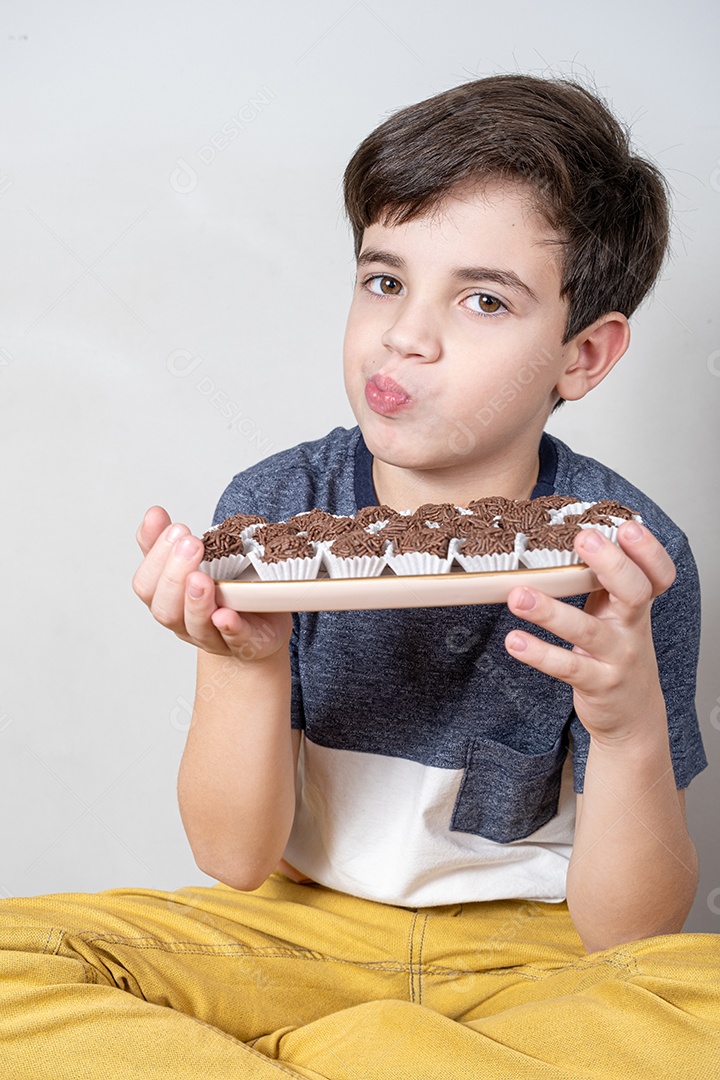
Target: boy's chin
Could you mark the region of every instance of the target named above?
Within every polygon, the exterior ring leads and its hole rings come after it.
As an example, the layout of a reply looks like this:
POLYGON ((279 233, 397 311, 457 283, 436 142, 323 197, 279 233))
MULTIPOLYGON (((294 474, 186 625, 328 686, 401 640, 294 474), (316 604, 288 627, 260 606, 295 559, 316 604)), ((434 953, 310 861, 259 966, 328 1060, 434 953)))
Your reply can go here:
POLYGON ((463 462, 463 457, 454 453, 449 446, 441 449, 427 444, 417 446, 415 440, 385 439, 379 438, 370 430, 365 430, 361 428, 365 443, 373 458, 394 468, 412 471, 431 471, 455 466, 463 462))

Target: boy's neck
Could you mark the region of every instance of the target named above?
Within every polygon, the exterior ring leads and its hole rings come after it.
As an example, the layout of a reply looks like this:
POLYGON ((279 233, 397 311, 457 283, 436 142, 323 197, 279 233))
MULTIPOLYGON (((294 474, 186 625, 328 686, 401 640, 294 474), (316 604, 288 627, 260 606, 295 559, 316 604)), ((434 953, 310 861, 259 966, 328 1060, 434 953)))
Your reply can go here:
POLYGON ((535 453, 515 463, 506 457, 481 469, 475 469, 466 476, 447 469, 427 470, 415 470, 400 468, 373 457, 372 478, 378 502, 398 510, 414 510, 424 503, 452 503, 463 507, 473 500, 493 496, 502 496, 512 499, 529 499, 536 485, 539 473, 539 455, 535 453))

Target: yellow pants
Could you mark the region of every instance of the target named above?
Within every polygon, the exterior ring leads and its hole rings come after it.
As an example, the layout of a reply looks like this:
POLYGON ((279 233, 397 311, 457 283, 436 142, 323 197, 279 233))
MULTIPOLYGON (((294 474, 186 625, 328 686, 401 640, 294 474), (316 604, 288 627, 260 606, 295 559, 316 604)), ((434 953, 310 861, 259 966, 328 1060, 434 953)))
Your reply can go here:
POLYGON ((541 1078, 615 1080, 711 1080, 720 1076, 720 935, 665 935, 586 956, 564 905, 509 901, 408 909, 356 899, 319 886, 295 884, 276 872, 258 891, 243 894, 222 885, 169 892, 126 889, 93 894, 5 900, 0 905, 0 1074, 4 1080, 228 1080, 286 1076, 325 1080, 468 1080, 541 1078))

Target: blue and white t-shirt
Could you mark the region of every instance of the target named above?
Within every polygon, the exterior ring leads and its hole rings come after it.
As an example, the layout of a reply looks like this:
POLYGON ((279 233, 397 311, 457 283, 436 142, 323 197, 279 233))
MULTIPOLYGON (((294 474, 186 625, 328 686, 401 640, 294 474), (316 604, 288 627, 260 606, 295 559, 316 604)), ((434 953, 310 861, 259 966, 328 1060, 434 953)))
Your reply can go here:
MULTIPOLYGON (((590 738, 574 713, 572 688, 511 658, 503 645, 508 631, 525 624, 501 604, 482 606, 295 614, 290 650, 293 676, 292 725, 303 732, 298 770, 296 815, 284 859, 317 883, 360 897, 409 907, 509 898, 562 901, 574 834, 575 792, 581 792, 590 738)), ((588 500, 615 499, 636 511, 672 557, 678 571, 674 584, 652 604, 652 628, 667 711, 676 785, 683 789, 706 764, 694 704, 700 625, 698 573, 685 534, 643 493, 597 461, 576 454, 560 440, 545 433, 539 448, 540 470, 533 496, 556 493, 588 500)), ((240 512, 258 513, 276 521, 315 507, 337 514, 355 514, 360 507, 378 503, 372 484, 372 459, 359 429, 336 428, 326 437, 277 454, 237 475, 222 495, 213 522, 240 512)), ((572 646, 538 627, 531 632, 556 645, 572 646)), ((587 596, 575 596, 565 601, 582 608, 587 596)))

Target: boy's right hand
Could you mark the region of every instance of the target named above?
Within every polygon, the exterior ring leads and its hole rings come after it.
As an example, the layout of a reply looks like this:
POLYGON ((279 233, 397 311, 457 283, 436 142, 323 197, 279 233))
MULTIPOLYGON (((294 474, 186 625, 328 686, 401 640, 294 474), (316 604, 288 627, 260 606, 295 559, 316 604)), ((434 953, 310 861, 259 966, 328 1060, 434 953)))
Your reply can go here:
POLYGON ((215 601, 215 583, 208 575, 197 570, 204 554, 202 540, 193 536, 185 525, 172 523, 164 508, 156 506, 148 510, 135 536, 145 558, 133 578, 133 590, 148 607, 156 620, 171 630, 180 638, 211 654, 229 656, 242 660, 262 660, 287 648, 292 629, 292 616, 288 613, 240 614, 228 608, 218 607, 215 601))

